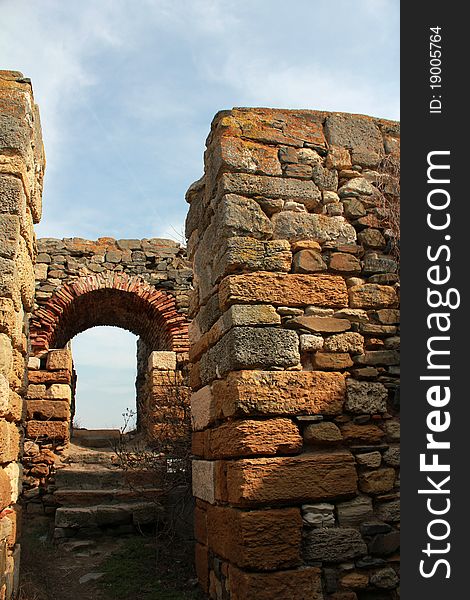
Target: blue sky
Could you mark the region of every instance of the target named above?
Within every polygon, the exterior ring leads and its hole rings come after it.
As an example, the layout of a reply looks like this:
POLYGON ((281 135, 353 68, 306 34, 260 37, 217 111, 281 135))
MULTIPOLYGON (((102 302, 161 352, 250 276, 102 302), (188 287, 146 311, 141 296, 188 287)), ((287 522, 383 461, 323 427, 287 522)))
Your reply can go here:
MULTIPOLYGON (((288 2, 276 0, 87 0, 73 3, 60 0, 0 0, 2 19, 0 27, 1 68, 19 70, 32 79, 37 103, 40 107, 47 161, 43 218, 37 229, 38 236, 90 238, 109 236, 121 238, 168 237, 181 241, 186 208, 183 195, 191 182, 201 176, 204 145, 213 115, 219 110, 239 106, 265 106, 289 108, 309 108, 362 113, 393 119, 399 119, 399 0, 299 0, 288 2)), ((83 343, 90 362, 103 356, 98 346, 123 337, 109 329, 96 331, 87 343, 85 332, 74 344, 74 354, 83 343)), ((79 365, 79 378, 91 375, 91 367, 79 365)), ((126 355, 134 354, 134 340, 128 336, 126 355)), ((112 396, 104 394, 103 407, 112 403, 112 396)), ((133 393, 133 383, 125 393, 133 393)))

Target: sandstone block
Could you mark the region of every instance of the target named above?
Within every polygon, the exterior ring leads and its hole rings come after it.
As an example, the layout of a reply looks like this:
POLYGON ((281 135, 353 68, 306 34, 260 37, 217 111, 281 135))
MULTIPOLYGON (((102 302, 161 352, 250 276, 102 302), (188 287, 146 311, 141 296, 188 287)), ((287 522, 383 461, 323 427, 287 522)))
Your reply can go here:
POLYGON ((325 134, 329 144, 349 149, 355 151, 362 149, 381 155, 384 153, 382 135, 379 129, 372 119, 363 116, 344 114, 330 114, 325 121, 325 134))
POLYGON ((8 377, 13 363, 13 352, 10 338, 4 333, 0 333, 0 373, 6 377, 8 377))
POLYGON ((280 457, 249 459, 244 459, 227 463, 226 471, 227 501, 235 506, 248 506, 273 503, 318 501, 344 497, 356 493, 356 472, 352 455, 347 452, 334 452, 336 453, 309 454, 292 457, 280 457))
POLYGON ((287 454, 292 454, 300 452, 302 445, 302 439, 297 426, 290 419, 282 418, 275 418, 264 421, 250 420, 233 421, 206 431, 206 450, 209 454, 208 458, 225 458, 241 456, 287 454))
POLYGON ((339 373, 328 373, 309 371, 286 371, 282 372, 264 371, 242 371, 235 373, 230 373, 226 380, 214 381, 212 389, 216 405, 223 416, 251 416, 255 415, 266 416, 307 414, 337 414, 341 412, 345 394, 345 380, 343 375, 339 373))
POLYGON ((1 420, 0 421, 0 463, 5 463, 17 460, 20 449, 20 433, 16 424, 1 420))
POLYGON ((341 432, 335 424, 331 422, 322 422, 320 423, 313 423, 306 426, 303 433, 304 440, 307 444, 322 445, 333 445, 342 441, 342 437, 341 432))
POLYGON ((373 512, 372 499, 367 496, 358 496, 349 501, 337 503, 337 508, 338 520, 341 527, 358 527, 363 523, 369 520, 373 517, 373 512))
POLYGON ((350 308, 377 309, 395 306, 397 304, 398 300, 396 292, 394 288, 390 286, 375 284, 364 284, 349 288, 350 308))
POLYGON ((207 511, 208 537, 209 546, 216 554, 243 568, 251 568, 259 571, 270 570, 292 567, 298 565, 300 561, 300 551, 302 522, 299 508, 246 511, 241 511, 233 508, 216 506, 209 506, 207 511))
POLYGON ((306 532, 304 538, 304 555, 307 561, 317 561, 337 563, 351 560, 367 554, 367 547, 358 530, 351 528, 316 528, 306 532))
POLYGON ((148 369, 151 370, 155 369, 164 371, 168 370, 172 371, 176 370, 176 352, 168 351, 153 351, 150 355, 148 361, 148 369))
POLYGON ((400 323, 400 311, 397 309, 381 309, 376 312, 378 320, 385 325, 394 325, 400 323))
POLYGON ((47 370, 72 370, 72 356, 70 351, 65 349, 64 350, 60 349, 61 350, 50 350, 47 356, 46 367, 47 370))
POLYGON ((311 352, 323 349, 324 340, 321 335, 304 334, 300 334, 300 348, 301 352, 311 352))
POLYGON ((359 381, 352 379, 348 379, 346 383, 347 391, 347 398, 345 406, 346 410, 358 414, 368 414, 385 413, 387 410, 387 402, 388 394, 387 390, 383 384, 376 382, 359 381))
POLYGON ((255 142, 237 137, 222 136, 219 143, 214 149, 212 155, 212 159, 214 163, 213 168, 216 173, 221 169, 232 171, 239 171, 274 176, 282 174, 280 163, 278 159, 278 152, 275 147, 263 145, 255 142))
MULTIPOLYGON (((217 241, 224 237, 248 237, 260 239, 264 239, 269 238, 272 234, 272 225, 268 217, 264 214, 259 205, 255 200, 238 195, 230 193, 222 198, 217 207, 214 218, 214 231, 207 229, 204 239, 207 243, 217 241)), ((238 181, 238 175, 226 174, 222 178, 233 177, 238 181)), ((247 175, 239 177, 252 177, 247 175)), ((264 179, 271 179, 269 176, 264 179)))
POLYGON ((49 419, 56 420, 68 420, 70 417, 70 406, 68 401, 53 401, 42 399, 44 400, 27 400, 27 419, 34 420, 45 420, 49 419))
POLYGON ((4 374, 0 374, 0 414, 2 414, 8 410, 9 404, 10 390, 9 383, 4 374))
POLYGON ((379 350, 375 351, 368 351, 363 354, 356 357, 355 360, 357 364, 370 365, 398 365, 400 362, 400 357, 399 353, 395 350, 379 350))
POLYGON ((273 306, 267 305, 231 305, 228 309, 222 316, 224 327, 227 330, 232 327, 264 325, 277 325, 281 323, 281 318, 273 306))
POLYGON ((46 385, 55 383, 71 384, 71 371, 67 370, 48 371, 38 370, 31 370, 31 368, 28 372, 28 378, 29 384, 38 385, 44 384, 46 385))
POLYGON ((193 495, 197 498, 213 504, 216 498, 216 478, 217 474, 216 463, 213 461, 199 460, 192 460, 192 485, 193 495))
POLYGON ((309 239, 321 243, 332 241, 339 243, 351 243, 356 241, 356 232, 353 226, 348 223, 342 216, 328 216, 320 214, 314 214, 303 212, 292 212, 286 211, 275 214, 272 218, 274 233, 273 235, 274 239, 286 239, 291 241, 304 240, 309 239))
POLYGON ((215 405, 210 387, 211 386, 205 386, 191 395, 191 416, 193 431, 199 431, 205 429, 209 424, 215 420, 216 416, 215 405))
POLYGON ((381 428, 375 425, 368 425, 370 424, 363 425, 352 423, 347 423, 340 428, 345 441, 352 444, 373 444, 380 443, 385 434, 381 428))
POLYGON ((377 468, 381 465, 382 457, 381 453, 377 451, 372 451, 374 452, 369 452, 361 454, 356 454, 356 461, 359 466, 364 466, 370 468, 377 468))
POLYGON ((339 353, 316 352, 313 358, 313 363, 314 367, 318 369, 335 370, 339 370, 346 369, 350 367, 354 364, 349 354, 347 353, 339 353))
POLYGON ((365 178, 361 177, 355 177, 350 180, 338 190, 338 194, 341 198, 345 198, 361 196, 370 196, 374 194, 376 190, 365 178))
POLYGON ((361 263, 356 257, 351 254, 336 252, 331 254, 329 264, 330 269, 343 273, 353 274, 357 274, 361 272, 361 263))
POLYGON ((368 248, 377 249, 383 249, 386 245, 386 241, 380 230, 368 227, 370 228, 365 229, 358 234, 358 242, 368 248))
POLYGON ((38 438, 44 438, 62 442, 68 441, 69 435, 69 423, 66 421, 45 421, 31 420, 26 423, 26 434, 28 437, 33 439, 38 438))
POLYGON ((313 273, 327 270, 327 266, 320 253, 309 249, 299 250, 294 256, 293 265, 293 271, 296 273, 313 273))
POLYGON ((9 477, 1 467, 0 469, 0 510, 2 510, 10 505, 11 501, 11 486, 9 477))
POLYGON ((263 600, 293 600, 323 600, 323 596, 321 584, 321 572, 319 568, 313 567, 302 568, 295 570, 288 570, 271 573, 251 573, 242 571, 230 565, 229 570, 229 582, 232 600, 246 600, 250 599, 263 600))
POLYGON ((350 154, 348 150, 340 146, 330 145, 326 160, 326 164, 327 168, 340 170, 348 169, 352 166, 350 154))
POLYGON ((298 202, 307 205, 311 211, 320 203, 321 198, 321 194, 318 188, 314 182, 310 180, 304 180, 239 173, 227 173, 222 176, 219 189, 222 193, 229 194, 239 194, 242 196, 259 196, 271 198, 279 198, 298 202))
POLYGON ((264 303, 279 306, 300 306, 315 305, 336 308, 341 308, 347 306, 348 302, 346 285, 343 278, 338 276, 328 275, 252 273, 243 275, 234 275, 227 277, 221 282, 219 290, 219 299, 221 307, 225 308, 232 304, 245 304, 264 303))
POLYGON ((378 518, 383 521, 388 522, 398 522, 400 519, 400 500, 393 500, 392 501, 384 502, 379 503, 375 511, 378 518))
POLYGON ((257 328, 253 327, 237 327, 232 329, 227 333, 211 348, 202 357, 200 363, 200 375, 203 383, 207 383, 216 377, 225 376, 228 372, 248 368, 259 368, 276 366, 285 367, 297 365, 300 361, 298 334, 294 332, 272 327, 257 328))
POLYGON ((394 468, 383 468, 377 470, 361 473, 359 477, 359 486, 362 492, 373 494, 379 494, 388 492, 394 487, 396 475, 394 468))
POLYGON ((393 589, 397 587, 399 583, 399 579, 397 574, 392 567, 386 567, 388 568, 381 569, 377 571, 371 575, 370 582, 378 588, 383 589, 393 589))
POLYGON ((256 271, 290 272, 292 257, 289 243, 285 240, 276 240, 270 241, 258 240, 252 237, 232 237, 227 239, 223 247, 221 256, 219 255, 213 266, 212 279, 212 283, 214 284, 223 277, 230 274, 239 272, 256 271))
POLYGON ((345 319, 336 319, 332 317, 302 316, 298 316, 291 320, 290 325, 300 327, 316 333, 326 333, 343 332, 351 328, 351 324, 345 319))
POLYGON ((329 352, 349 352, 353 354, 361 354, 364 350, 364 338, 359 333, 353 332, 346 332, 330 336, 325 339, 324 346, 325 350, 329 352))
MULTIPOLYGON (((66 400, 71 402, 71 389, 70 385, 64 384, 53 384, 47 389, 44 397, 48 399, 59 400, 66 400)), ((29 394, 29 388, 32 386, 28 386, 28 396, 29 394)))

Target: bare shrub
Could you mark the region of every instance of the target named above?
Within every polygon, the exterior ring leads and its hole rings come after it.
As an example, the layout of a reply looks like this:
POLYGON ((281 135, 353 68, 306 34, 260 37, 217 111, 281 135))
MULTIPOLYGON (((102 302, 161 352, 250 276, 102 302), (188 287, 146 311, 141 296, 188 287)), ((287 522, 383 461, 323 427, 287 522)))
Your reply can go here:
POLYGON ((397 152, 393 152, 384 156, 380 163, 378 168, 379 176, 376 185, 382 196, 382 208, 384 214, 382 224, 386 229, 387 236, 390 241, 390 252, 395 258, 399 265, 400 259, 400 157, 397 152))

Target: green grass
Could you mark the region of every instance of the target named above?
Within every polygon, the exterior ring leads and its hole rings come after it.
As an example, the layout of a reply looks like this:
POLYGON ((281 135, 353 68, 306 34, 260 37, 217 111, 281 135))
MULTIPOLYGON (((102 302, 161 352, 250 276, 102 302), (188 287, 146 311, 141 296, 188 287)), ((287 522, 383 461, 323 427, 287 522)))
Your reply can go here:
POLYGON ((185 572, 178 562, 162 562, 157 571, 155 543, 145 538, 127 540, 120 550, 109 556, 100 567, 101 571, 105 572, 105 576, 98 583, 113 600, 126 600, 130 598, 137 600, 198 600, 202 597, 198 591, 190 588, 188 581, 191 577, 191 573, 185 572))

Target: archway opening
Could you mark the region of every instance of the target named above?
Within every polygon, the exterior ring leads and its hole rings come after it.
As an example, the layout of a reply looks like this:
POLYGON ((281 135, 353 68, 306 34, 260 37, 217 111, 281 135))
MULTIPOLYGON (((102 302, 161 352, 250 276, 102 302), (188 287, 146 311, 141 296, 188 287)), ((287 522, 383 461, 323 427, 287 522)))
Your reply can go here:
POLYGON ((126 424, 128 429, 134 429, 136 425, 136 392, 135 385, 137 372, 136 353, 137 336, 121 328, 110 326, 98 326, 87 330, 73 338, 72 351, 77 378, 73 416, 73 429, 122 429, 126 424), (129 415, 131 421, 125 422, 129 415))

